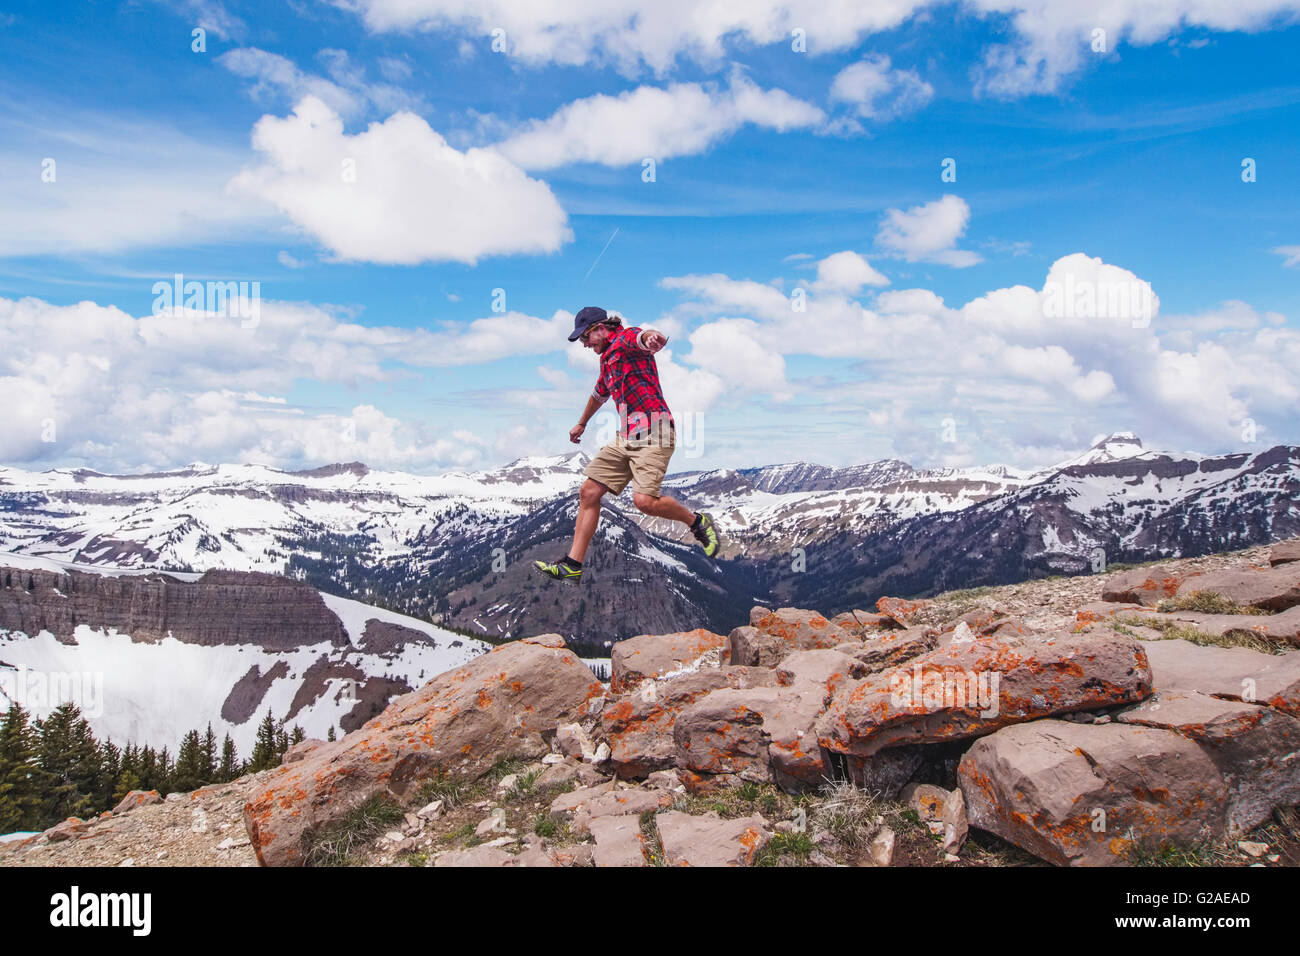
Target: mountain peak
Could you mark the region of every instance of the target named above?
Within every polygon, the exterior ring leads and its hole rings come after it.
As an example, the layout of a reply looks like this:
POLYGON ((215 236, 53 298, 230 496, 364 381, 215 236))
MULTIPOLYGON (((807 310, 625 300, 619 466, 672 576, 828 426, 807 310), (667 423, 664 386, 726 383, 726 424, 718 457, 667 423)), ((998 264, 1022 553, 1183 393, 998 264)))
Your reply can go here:
POLYGON ((1108 446, 1121 445, 1133 445, 1139 450, 1143 448, 1142 442, 1135 433, 1126 431, 1112 433, 1108 435, 1096 435, 1091 446, 1091 450, 1105 450, 1108 446))

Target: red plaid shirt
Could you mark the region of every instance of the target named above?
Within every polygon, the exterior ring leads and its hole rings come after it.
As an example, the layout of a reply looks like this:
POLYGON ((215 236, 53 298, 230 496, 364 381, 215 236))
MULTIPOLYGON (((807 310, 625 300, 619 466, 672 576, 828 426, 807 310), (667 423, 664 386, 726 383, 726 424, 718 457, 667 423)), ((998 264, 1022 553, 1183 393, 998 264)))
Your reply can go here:
POLYGON ((606 349, 601 355, 601 369, 593 394, 603 400, 613 396, 620 419, 620 433, 629 438, 637 438, 646 433, 656 419, 671 424, 673 419, 662 392, 653 353, 642 349, 636 340, 643 329, 633 327, 616 329, 606 349))

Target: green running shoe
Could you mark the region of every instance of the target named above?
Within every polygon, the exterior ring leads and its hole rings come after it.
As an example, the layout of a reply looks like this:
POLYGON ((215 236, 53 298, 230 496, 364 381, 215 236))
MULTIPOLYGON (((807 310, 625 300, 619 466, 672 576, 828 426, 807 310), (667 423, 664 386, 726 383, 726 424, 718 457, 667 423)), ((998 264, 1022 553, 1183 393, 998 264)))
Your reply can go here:
POLYGON ((547 563, 537 559, 533 565, 540 572, 554 579, 566 581, 576 584, 580 582, 583 568, 571 566, 566 560, 561 560, 554 563, 547 563))
POLYGON ((703 545, 706 556, 712 559, 718 553, 720 546, 720 539, 714 525, 712 517, 707 513, 699 513, 699 525, 691 529, 694 537, 703 545))

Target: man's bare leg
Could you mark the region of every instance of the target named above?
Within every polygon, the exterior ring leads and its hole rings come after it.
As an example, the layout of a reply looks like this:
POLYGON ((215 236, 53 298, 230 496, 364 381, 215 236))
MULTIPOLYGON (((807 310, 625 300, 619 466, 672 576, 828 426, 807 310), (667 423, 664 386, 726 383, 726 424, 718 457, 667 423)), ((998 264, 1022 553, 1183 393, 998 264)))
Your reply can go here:
POLYGON ((651 516, 682 522, 689 527, 695 521, 695 514, 670 496, 654 496, 637 492, 633 496, 633 503, 642 512, 651 516))
POLYGON ((602 498, 608 489, 601 483, 589 477, 579 489, 579 507, 575 525, 574 541, 568 556, 580 562, 584 560, 585 554, 598 525, 602 498))

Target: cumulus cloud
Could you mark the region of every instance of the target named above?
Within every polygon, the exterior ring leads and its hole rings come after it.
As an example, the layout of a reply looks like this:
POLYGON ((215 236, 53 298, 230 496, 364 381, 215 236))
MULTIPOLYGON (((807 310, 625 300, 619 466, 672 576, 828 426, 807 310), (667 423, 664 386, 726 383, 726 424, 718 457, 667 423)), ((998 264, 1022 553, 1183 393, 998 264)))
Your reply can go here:
POLYGON ((275 205, 306 233, 318 240, 340 259, 392 264, 451 261, 475 264, 483 256, 554 252, 573 237, 564 211, 546 183, 531 178, 497 151, 479 147, 459 152, 421 118, 403 111, 354 135, 345 134, 340 116, 318 97, 307 96, 288 117, 263 116, 253 128, 253 145, 264 161, 241 172, 229 184, 235 193, 257 196, 275 205))
POLYGON ((983 260, 974 252, 953 248, 965 231, 970 217, 970 208, 964 200, 953 194, 947 194, 940 199, 905 210, 888 209, 876 237, 877 244, 882 248, 911 262, 928 261, 959 268, 969 267, 983 260))
MULTIPOLYGON (((1257 423, 1261 434, 1286 435, 1300 415, 1300 384, 1292 370, 1300 359, 1300 335, 1279 313, 1259 312, 1242 302, 1227 302, 1194 316, 1164 316, 1152 285, 1130 271, 1079 252, 1056 260, 1040 284, 998 288, 954 308, 926 288, 876 292, 871 307, 839 297, 809 299, 802 313, 766 286, 720 275, 671 277, 660 284, 691 297, 672 313, 703 320, 691 333, 692 341, 717 341, 736 352, 742 331, 756 368, 774 369, 774 357, 809 356, 860 360, 862 381, 772 378, 770 393, 757 373, 735 388, 752 397, 790 392, 820 401, 823 414, 861 414, 893 439, 897 453, 920 463, 1002 460, 1033 464, 1058 460, 1097 431, 1134 430, 1150 443, 1176 449, 1237 447, 1246 417, 1257 423), (962 449, 936 446, 939 422, 956 414, 964 422, 984 418, 976 443, 962 449)), ((717 361, 717 351, 701 352, 700 360, 717 361)))
POLYGON ((747 124, 780 131, 813 126, 825 118, 821 110, 778 89, 764 90, 737 74, 727 89, 719 89, 710 84, 686 83, 660 88, 645 85, 615 96, 600 94, 568 103, 545 120, 536 120, 498 145, 500 152, 524 169, 549 169, 578 161, 619 167, 639 163, 646 157, 661 159, 701 153, 747 124))
POLYGON ((890 280, 871 266, 866 259, 857 253, 847 249, 829 256, 817 263, 817 278, 813 285, 813 291, 846 294, 855 294, 865 285, 879 286, 888 285, 890 280))
POLYGON ((342 321, 318 307, 262 301, 258 324, 245 328, 238 316, 181 309, 136 318, 116 308, 86 301, 66 307, 27 297, 20 300, 0 299, 0 333, 11 346, 0 361, 0 400, 8 410, 8 424, 0 438, 0 460, 12 463, 79 460, 105 470, 168 467, 196 460, 258 462, 289 467, 359 459, 378 466, 416 470, 470 464, 482 453, 471 442, 404 422, 364 401, 344 410, 311 410, 291 405, 285 397, 296 381, 306 380, 342 389, 394 378, 393 363, 405 360, 406 346, 422 341, 417 331, 366 327, 342 321))
POLYGON ((830 91, 831 101, 848 104, 857 116, 872 120, 888 120, 916 111, 932 100, 934 89, 913 70, 892 69, 889 56, 880 55, 866 58, 843 69, 833 80, 830 91))

